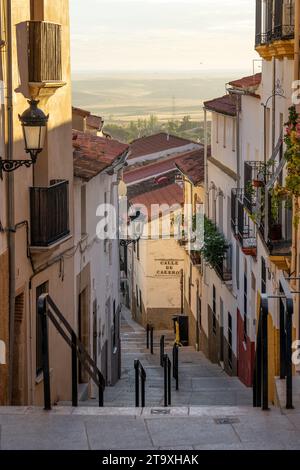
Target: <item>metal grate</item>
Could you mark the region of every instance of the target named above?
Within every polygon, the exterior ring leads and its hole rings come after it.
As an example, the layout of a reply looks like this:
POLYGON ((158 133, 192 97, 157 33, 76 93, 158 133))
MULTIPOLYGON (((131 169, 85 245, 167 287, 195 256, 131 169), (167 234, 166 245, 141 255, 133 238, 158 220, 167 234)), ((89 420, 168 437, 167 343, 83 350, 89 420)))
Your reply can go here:
POLYGON ((222 417, 214 419, 214 422, 219 425, 227 425, 240 423, 240 420, 238 418, 226 417, 222 417))
POLYGON ((151 414, 154 415, 169 415, 170 413, 170 409, 151 409, 151 414))

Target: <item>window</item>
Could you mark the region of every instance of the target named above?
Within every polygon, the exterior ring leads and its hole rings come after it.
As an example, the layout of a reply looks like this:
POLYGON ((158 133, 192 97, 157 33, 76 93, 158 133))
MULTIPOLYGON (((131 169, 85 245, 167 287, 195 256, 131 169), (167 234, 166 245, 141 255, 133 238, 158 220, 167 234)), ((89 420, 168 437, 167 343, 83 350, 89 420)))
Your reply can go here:
POLYGON ((235 152, 236 148, 236 120, 234 119, 232 119, 232 151, 235 152))
POLYGON ((38 376, 42 371, 43 366, 42 343, 42 326, 41 317, 38 313, 38 307, 37 305, 39 297, 43 294, 47 293, 48 291, 48 282, 45 282, 36 288, 36 376, 38 376))
POLYGON ((266 265, 265 260, 262 256, 261 261, 261 293, 266 293, 266 265))
POLYGON ((216 309, 216 288, 213 284, 213 319, 212 317, 213 323, 213 333, 216 334, 217 332, 217 326, 216 309))
POLYGON ((248 284, 247 273, 245 270, 244 277, 244 336, 245 342, 247 339, 247 335, 248 333, 247 328, 248 310, 247 312, 248 295, 247 297, 248 289, 248 284))
POLYGON ((86 219, 86 185, 82 185, 81 188, 81 235, 84 236, 85 236, 87 232, 86 219))
POLYGON ((116 326, 117 328, 116 321, 116 302, 114 299, 113 304, 113 349, 117 348, 116 347, 116 326))
POLYGON ((138 309, 139 306, 139 292, 137 284, 136 286, 136 305, 138 309))
POLYGON ((232 356, 233 358, 232 351, 232 317, 230 313, 228 311, 228 363, 230 368, 232 369, 232 356))
POLYGON ((136 248, 137 260, 140 260, 140 247, 139 240, 137 240, 136 244, 136 248))
POLYGON ((227 131, 226 124, 226 116, 224 116, 223 132, 223 147, 226 148, 226 129, 227 131))
POLYGON ((218 213, 218 225, 219 229, 223 234, 223 197, 224 199, 223 193, 220 189, 219 191, 219 196, 218 213))
POLYGON ((188 297, 189 305, 191 305, 191 301, 192 285, 193 281, 192 276, 192 264, 190 264, 190 269, 188 283, 188 297))
POLYGON ((216 143, 219 143, 219 116, 220 115, 216 114, 216 143))
POLYGON ((236 287, 238 291, 240 287, 239 279, 240 273, 240 255, 238 242, 236 242, 236 287))

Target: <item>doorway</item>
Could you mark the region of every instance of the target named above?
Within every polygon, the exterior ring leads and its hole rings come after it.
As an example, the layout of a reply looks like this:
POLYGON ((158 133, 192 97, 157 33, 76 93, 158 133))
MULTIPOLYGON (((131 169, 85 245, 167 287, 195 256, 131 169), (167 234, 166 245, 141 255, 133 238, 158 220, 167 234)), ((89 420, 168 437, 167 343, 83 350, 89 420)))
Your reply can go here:
MULTIPOLYGON (((88 300, 88 296, 87 287, 79 294, 78 303, 78 336, 80 341, 83 345, 87 352, 89 353, 89 315, 88 300)), ((78 375, 79 379, 79 383, 88 383, 89 379, 88 373, 84 369, 79 360, 79 373, 78 375)))
POLYGON ((21 405, 25 404, 26 398, 26 384, 25 380, 26 374, 25 356, 26 357, 25 339, 24 302, 24 293, 22 293, 15 298, 14 330, 14 338, 13 361, 12 393, 12 405, 21 405))

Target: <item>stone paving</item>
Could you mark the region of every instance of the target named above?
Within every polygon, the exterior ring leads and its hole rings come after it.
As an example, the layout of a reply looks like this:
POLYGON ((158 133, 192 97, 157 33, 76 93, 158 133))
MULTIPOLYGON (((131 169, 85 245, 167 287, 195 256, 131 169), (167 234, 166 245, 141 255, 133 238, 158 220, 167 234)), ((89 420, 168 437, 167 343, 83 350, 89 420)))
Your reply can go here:
MULTIPOLYGON (((251 406, 251 391, 245 387, 235 378, 230 378, 217 366, 210 363, 203 355, 188 348, 180 348, 180 392, 172 392, 172 407, 162 408, 162 369, 159 365, 158 343, 159 333, 155 337, 155 355, 151 356, 145 348, 145 331, 130 319, 130 312, 124 311, 122 333, 123 355, 122 380, 114 387, 108 387, 105 396, 105 408, 96 407, 96 400, 83 401, 77 409, 70 406, 55 406, 49 413, 38 407, 0 407, 0 450, 7 450, 187 450, 300 450, 300 408, 289 410, 271 408, 264 412, 251 406), (143 363, 147 372, 146 409, 134 408, 134 380, 133 361, 138 357, 143 363)), ((169 351, 172 344, 172 333, 167 332, 169 351)))
POLYGON ((0 450, 165 450, 286 450, 300 450, 300 413, 296 412, 283 414, 278 408, 266 412, 248 407, 174 407, 168 409, 168 414, 156 414, 160 411, 166 412, 161 408, 146 408, 142 410, 133 408, 110 408, 80 407, 76 409, 57 406, 50 412, 45 412, 41 408, 21 407, 0 407, 0 450))
MULTIPOLYGON (((174 333, 170 331, 154 331, 154 356, 146 348, 146 334, 144 329, 131 319, 131 313, 124 308, 122 312, 122 378, 114 387, 107 387, 105 394, 105 406, 113 407, 134 406, 135 400, 135 387, 134 360, 139 359, 146 371, 147 376, 146 387, 146 406, 163 406, 163 369, 160 365, 159 350, 159 340, 163 333, 166 339, 166 352, 172 360, 172 349, 174 341, 174 333)), ((219 406, 252 405, 252 390, 246 387, 235 377, 229 377, 218 365, 210 363, 201 352, 197 352, 191 347, 181 347, 179 351, 179 391, 175 391, 175 384, 173 379, 172 390, 172 406, 197 406, 202 405, 219 406)), ((91 406, 97 405, 96 400, 90 400, 84 404, 91 406)))

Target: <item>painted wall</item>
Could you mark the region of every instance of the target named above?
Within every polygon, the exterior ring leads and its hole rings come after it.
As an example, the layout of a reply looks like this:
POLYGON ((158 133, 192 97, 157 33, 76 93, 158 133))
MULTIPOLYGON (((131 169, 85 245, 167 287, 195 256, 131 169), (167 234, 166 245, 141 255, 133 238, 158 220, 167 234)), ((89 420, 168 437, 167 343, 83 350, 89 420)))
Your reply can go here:
MULTIPOLYGON (((18 313, 17 328, 23 348, 17 348, 16 357, 17 365, 14 371, 21 370, 14 378, 18 404, 42 404, 43 398, 43 376, 36 376, 36 289, 42 282, 48 282, 50 294, 70 323, 74 325, 74 274, 72 253, 73 245, 72 237, 52 250, 31 253, 31 260, 27 254, 28 243, 25 224, 15 233, 16 253, 15 279, 16 283, 16 295, 23 295, 22 311, 18 313)), ((53 92, 39 94, 39 105, 49 117, 48 132, 44 149, 34 169, 20 168, 14 174, 15 200, 15 223, 29 223, 30 217, 29 188, 34 185, 48 186, 52 179, 65 179, 69 181, 69 216, 71 236, 73 232, 73 198, 72 194, 73 168, 71 129, 71 94, 70 61, 69 18, 68 1, 53 0, 45 2, 44 20, 62 24, 62 75, 66 85, 53 92)), ((34 90, 29 90, 28 79, 27 22, 30 18, 30 0, 12 0, 13 59, 13 97, 14 145, 13 150, 14 158, 25 158, 22 132, 18 117, 28 106, 27 102, 34 90)), ((50 325, 50 356, 52 400, 69 399, 71 394, 70 352, 68 348, 50 325)), ((4 77, 6 75, 5 64, 2 64, 4 77)))
MULTIPOLYGON (((119 277, 119 244, 117 239, 100 240, 96 235, 97 223, 101 220, 96 215, 97 207, 106 201, 111 204, 117 209, 118 205, 117 180, 117 175, 111 176, 103 172, 86 183, 76 178, 74 186, 75 212, 75 236, 76 244, 79 243, 80 249, 76 251, 75 262, 75 282, 80 279, 80 275, 88 265, 90 273, 89 280, 89 331, 90 353, 94 358, 93 335, 97 335, 97 363, 99 368, 106 377, 109 384, 115 383, 118 378, 119 362, 119 330, 117 333, 115 346, 113 342, 113 310, 115 304, 116 323, 118 328, 120 318, 119 277), (83 209, 86 217, 86 234, 82 234, 81 219, 81 194, 82 186, 85 186, 86 194, 86 205, 83 209), (96 312, 97 320, 93 317, 96 304, 96 312)), ((81 290, 77 281, 76 290, 75 311, 78 311, 78 297, 81 290)))

